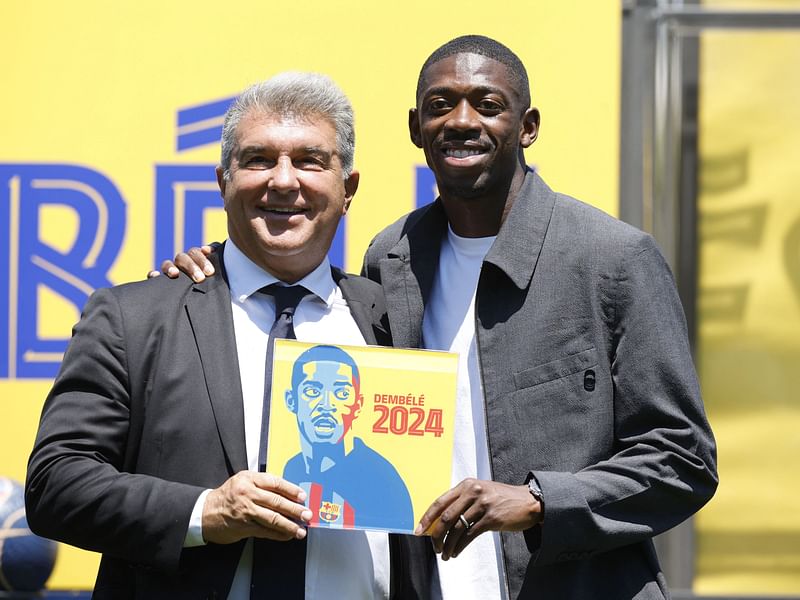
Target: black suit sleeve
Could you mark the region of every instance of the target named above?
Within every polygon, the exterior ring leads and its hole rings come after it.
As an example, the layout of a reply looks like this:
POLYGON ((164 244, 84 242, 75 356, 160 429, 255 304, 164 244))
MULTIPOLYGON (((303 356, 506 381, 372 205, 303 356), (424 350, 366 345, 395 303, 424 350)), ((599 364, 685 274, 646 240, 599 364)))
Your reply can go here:
POLYGON ((130 440, 130 417, 133 409, 125 320, 114 290, 100 290, 88 301, 81 320, 76 326, 59 374, 44 405, 37 437, 29 462, 26 486, 26 506, 28 522, 35 533, 87 549, 97 551, 135 563, 167 569, 177 568, 192 507, 203 488, 164 480, 151 475, 123 472, 126 450, 134 440, 130 440))

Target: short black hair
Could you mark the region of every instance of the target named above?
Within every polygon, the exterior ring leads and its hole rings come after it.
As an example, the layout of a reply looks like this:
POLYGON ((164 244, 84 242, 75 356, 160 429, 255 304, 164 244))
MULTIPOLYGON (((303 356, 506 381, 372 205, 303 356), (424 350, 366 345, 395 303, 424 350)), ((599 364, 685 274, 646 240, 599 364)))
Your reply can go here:
POLYGON ((298 356, 293 365, 292 374, 292 389, 296 391, 300 383, 306 378, 302 367, 311 362, 339 362, 352 368, 352 383, 355 388, 360 388, 360 378, 358 366, 352 356, 340 348, 335 346, 327 345, 316 345, 306 350, 298 356))
POLYGON ((516 89, 522 102, 524 110, 529 108, 531 103, 528 75, 523 63, 516 54, 507 47, 493 39, 480 35, 466 35, 452 39, 435 50, 427 59, 420 70, 416 92, 416 98, 418 102, 422 92, 424 75, 428 68, 441 60, 457 54, 465 54, 469 53, 481 55, 499 62, 506 66, 511 83, 516 89))

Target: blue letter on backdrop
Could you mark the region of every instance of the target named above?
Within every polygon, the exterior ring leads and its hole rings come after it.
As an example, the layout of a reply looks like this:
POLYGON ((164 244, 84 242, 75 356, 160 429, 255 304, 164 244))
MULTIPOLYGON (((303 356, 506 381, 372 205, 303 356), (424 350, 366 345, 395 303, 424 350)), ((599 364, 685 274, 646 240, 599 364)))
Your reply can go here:
POLYGON ((80 166, 52 164, 0 164, 0 231, 7 242, 0 281, 0 377, 19 378, 46 378, 55 376, 69 340, 68 334, 60 339, 40 339, 37 330, 39 315, 38 287, 45 286, 80 309, 95 288, 110 286, 108 272, 117 257, 125 233, 126 213, 125 203, 115 185, 99 172, 80 166), (78 226, 70 248, 65 252, 50 245, 40 238, 41 209, 49 205, 67 207, 76 213, 78 226))

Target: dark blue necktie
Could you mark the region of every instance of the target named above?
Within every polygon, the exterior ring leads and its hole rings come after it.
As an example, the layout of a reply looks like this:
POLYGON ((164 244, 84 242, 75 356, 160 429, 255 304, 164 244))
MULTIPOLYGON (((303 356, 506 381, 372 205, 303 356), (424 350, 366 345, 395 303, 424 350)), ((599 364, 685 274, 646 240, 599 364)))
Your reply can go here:
POLYGON ((296 339, 293 324, 293 316, 301 299, 311 293, 304 286, 281 286, 275 283, 257 290, 261 293, 273 296, 275 300, 275 319, 270 331, 266 354, 264 391, 261 435, 259 449, 258 470, 262 472, 266 471, 266 460, 267 438, 269 426, 271 390, 272 378, 272 367, 274 352, 274 344, 276 339, 296 339))
MULTIPOLYGON (((306 539, 283 542, 257 538, 254 541, 250 599, 254 600, 268 598, 294 599, 303 600, 305 591, 305 573, 306 539)), ((259 471, 266 471, 266 453, 269 424, 273 358, 274 354, 274 340, 279 338, 288 339, 296 339, 293 324, 294 313, 301 299, 311 293, 302 286, 282 286, 275 283, 258 290, 259 292, 273 296, 275 300, 275 320, 269 333, 265 366, 265 378, 261 434, 258 459, 259 471)), ((282 472, 274 475, 282 476, 282 472)))

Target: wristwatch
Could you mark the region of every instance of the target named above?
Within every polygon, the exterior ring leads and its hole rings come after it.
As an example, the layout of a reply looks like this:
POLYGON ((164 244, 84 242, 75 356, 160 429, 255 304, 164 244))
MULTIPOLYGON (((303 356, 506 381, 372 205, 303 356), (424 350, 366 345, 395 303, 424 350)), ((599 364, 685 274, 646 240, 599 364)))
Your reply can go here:
POLYGON ((531 473, 527 482, 528 489, 532 496, 536 500, 540 503, 541 507, 541 513, 543 519, 544 513, 544 498, 543 493, 535 477, 532 473, 531 473))

